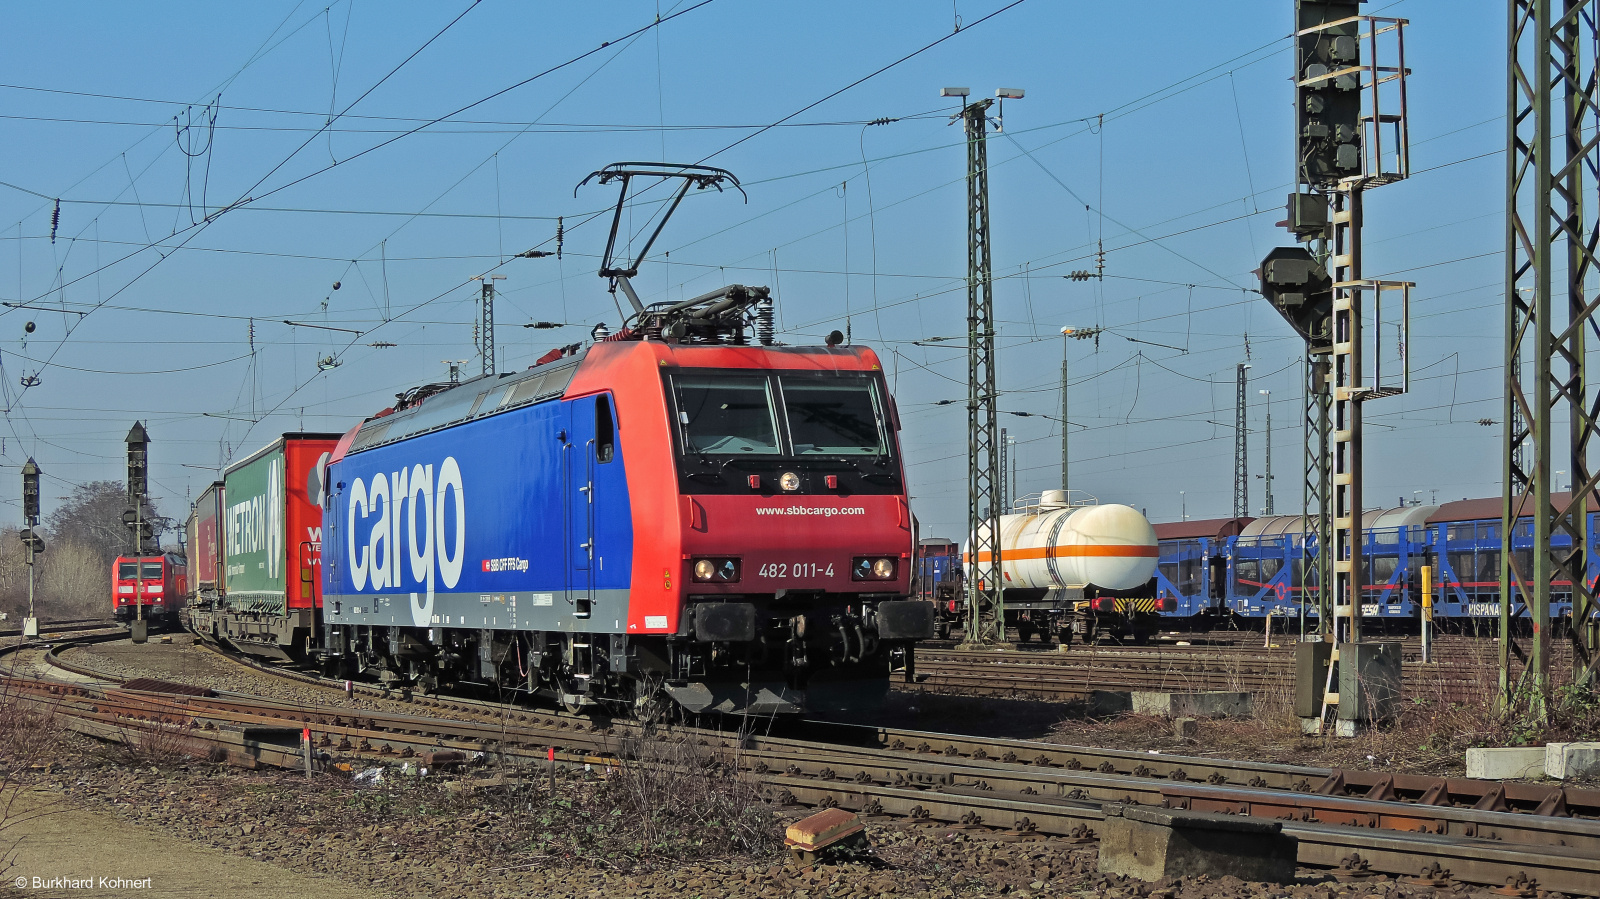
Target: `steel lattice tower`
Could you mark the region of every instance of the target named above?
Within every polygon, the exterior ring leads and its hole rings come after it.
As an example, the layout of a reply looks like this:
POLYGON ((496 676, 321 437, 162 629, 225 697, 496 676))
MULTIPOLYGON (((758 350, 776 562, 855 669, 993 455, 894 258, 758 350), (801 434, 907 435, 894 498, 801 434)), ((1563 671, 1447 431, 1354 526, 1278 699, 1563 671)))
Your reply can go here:
POLYGON ((1325 355, 1308 351, 1303 367, 1304 380, 1303 395, 1304 399, 1302 489, 1302 529, 1308 549, 1302 554, 1303 604, 1316 606, 1319 632, 1330 633, 1332 628, 1331 589, 1331 567, 1328 553, 1322 550, 1331 543, 1331 519, 1329 513, 1331 398, 1327 383, 1325 355), (1315 555, 1309 550, 1314 543, 1315 555))
POLYGON ((1233 518, 1242 518, 1249 515, 1248 490, 1247 433, 1247 372, 1249 365, 1241 363, 1236 366, 1236 427, 1234 457, 1233 518))
POLYGON ((1583 281, 1595 272, 1600 223, 1592 214, 1594 184, 1585 181, 1584 170, 1600 169, 1600 149, 1586 132, 1600 116, 1595 0, 1510 0, 1508 49, 1506 375, 1499 650, 1501 698, 1509 704, 1526 690, 1533 718, 1544 718, 1550 689, 1551 589, 1554 579, 1571 584, 1574 680, 1591 684, 1597 660, 1596 600, 1587 572, 1588 521, 1582 497, 1592 496, 1600 475, 1589 463, 1590 448, 1599 431, 1600 395, 1585 375, 1586 330, 1600 336, 1600 300, 1586 300, 1583 281), (1562 449, 1574 489, 1564 498, 1552 493, 1550 481, 1555 429, 1564 417, 1568 431, 1562 449), (1528 654, 1512 643, 1511 622, 1525 608, 1535 625, 1528 654), (1521 679, 1511 678, 1512 653, 1527 662, 1521 679), (1531 518, 1531 534, 1518 534, 1518 518, 1531 518), (1567 309, 1558 316, 1555 305, 1563 300, 1567 309))
POLYGON ((968 327, 969 370, 968 423, 969 440, 968 495, 971 566, 967 582, 968 616, 967 643, 998 643, 1004 641, 998 501, 1001 481, 994 344, 994 319, 986 159, 987 111, 993 101, 986 99, 964 106, 962 113, 965 129, 968 169, 968 327))
POLYGON ((496 373, 496 361, 494 305, 495 294, 494 281, 504 279, 505 275, 492 275, 486 274, 473 279, 483 281, 480 308, 480 341, 481 371, 484 376, 496 373))

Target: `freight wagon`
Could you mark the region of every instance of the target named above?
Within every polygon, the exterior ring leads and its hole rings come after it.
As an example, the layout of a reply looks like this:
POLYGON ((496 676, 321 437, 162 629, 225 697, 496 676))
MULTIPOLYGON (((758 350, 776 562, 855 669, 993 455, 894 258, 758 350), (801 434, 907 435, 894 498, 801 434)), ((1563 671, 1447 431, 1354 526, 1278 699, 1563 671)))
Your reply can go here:
MULTIPOLYGON (((1479 631, 1498 620, 1503 527, 1499 497, 1369 511, 1364 514, 1362 614, 1374 627, 1407 630, 1415 627, 1421 616, 1424 565, 1431 569, 1435 621, 1479 631)), ((1159 589, 1177 603, 1168 616, 1186 625, 1208 626, 1220 622, 1250 623, 1273 617, 1316 620, 1316 602, 1305 602, 1305 579, 1319 552, 1314 535, 1305 535, 1301 515, 1157 524, 1161 556, 1159 589), (1211 537, 1196 536, 1195 531, 1214 533, 1211 537)), ((1559 580, 1552 584, 1552 615, 1559 623, 1572 616, 1571 583, 1559 580)), ((1519 519, 1512 532, 1513 550, 1531 561, 1532 519, 1519 519)), ((1599 512, 1587 512, 1591 560, 1595 559, 1599 512)), ((1551 542, 1558 550, 1571 548, 1571 536, 1557 532, 1551 542)), ((1526 618, 1527 607, 1513 595, 1513 616, 1526 618)), ((1588 576, 1594 579, 1597 565, 1591 561, 1588 576)))
POLYGON ((209 606, 214 605, 221 596, 223 587, 223 566, 221 548, 220 526, 222 519, 223 482, 219 481, 207 486, 195 502, 185 523, 185 539, 186 555, 189 562, 189 605, 193 606, 203 603, 209 606))
MULTIPOLYGON (((1139 511, 1121 504, 1069 503, 1067 491, 1051 490, 1019 500, 1016 513, 1000 516, 1002 599, 1006 626, 1017 630, 1019 641, 1028 642, 1035 634, 1048 643, 1053 637, 1068 645, 1075 638, 1089 642, 1103 637, 1143 639, 1154 632, 1162 601, 1156 591, 1157 542, 1151 525, 1139 511)), ((974 576, 969 542, 963 551, 968 580, 974 576)))
POLYGON ((319 505, 321 466, 339 438, 334 434, 288 433, 225 470, 220 502, 215 511, 197 506, 194 515, 197 534, 205 530, 205 515, 218 514, 220 537, 214 544, 196 543, 195 553, 206 547, 212 551, 196 567, 222 571, 221 587, 212 595, 198 595, 189 615, 191 628, 203 638, 228 644, 243 652, 268 658, 307 660, 321 633, 321 577, 322 519, 319 505))

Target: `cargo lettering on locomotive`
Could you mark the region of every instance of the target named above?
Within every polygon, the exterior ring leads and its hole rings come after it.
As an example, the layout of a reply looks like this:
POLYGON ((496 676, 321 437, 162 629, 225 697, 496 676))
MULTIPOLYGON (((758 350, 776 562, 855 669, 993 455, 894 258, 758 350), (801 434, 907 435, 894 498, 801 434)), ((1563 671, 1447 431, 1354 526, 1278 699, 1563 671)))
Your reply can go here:
POLYGON ((350 577, 355 593, 405 588, 403 573, 409 569, 412 584, 426 593, 428 610, 432 608, 436 579, 447 589, 454 589, 460 580, 466 549, 466 504, 461 470, 454 456, 447 456, 439 467, 437 483, 433 464, 417 465, 388 474, 376 473, 369 480, 357 477, 351 482, 346 535, 350 577), (356 543, 363 536, 356 521, 366 522, 372 519, 363 544, 356 543))

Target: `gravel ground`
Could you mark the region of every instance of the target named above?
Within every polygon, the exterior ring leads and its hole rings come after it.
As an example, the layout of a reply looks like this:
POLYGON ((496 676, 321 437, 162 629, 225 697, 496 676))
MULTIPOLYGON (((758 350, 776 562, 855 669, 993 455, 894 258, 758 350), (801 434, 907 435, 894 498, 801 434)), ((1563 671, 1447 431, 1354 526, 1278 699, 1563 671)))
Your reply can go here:
POLYGON ((330 689, 304 684, 258 672, 236 663, 198 645, 192 635, 176 634, 143 644, 121 641, 85 646, 70 650, 64 658, 71 663, 121 678, 147 677, 229 692, 245 693, 285 701, 310 703, 344 701, 342 694, 330 689))
MULTIPOLYGON (((895 896, 960 897, 1101 896, 1118 899, 1397 899, 1491 895, 1486 890, 1457 891, 1405 886, 1384 877, 1348 885, 1306 870, 1296 884, 1282 886, 1196 878, 1150 885, 1097 874, 1096 848, 1057 841, 1003 842, 948 827, 903 829, 889 823, 868 826, 873 854, 863 861, 795 868, 772 842, 761 852, 694 858, 636 855, 603 840, 587 854, 565 852, 561 816, 518 816, 486 793, 446 782, 397 778, 366 790, 346 780, 239 771, 202 765, 133 765, 104 748, 70 738, 60 744, 57 762, 12 776, 31 797, 60 796, 68 803, 226 854, 303 874, 325 875, 370 894, 437 899, 456 897, 737 897, 838 897, 895 896)), ((772 835, 804 812, 765 812, 772 835)), ((568 779, 557 788, 562 797, 574 797, 596 786, 568 779)), ((560 812, 566 799, 542 808, 560 812)))

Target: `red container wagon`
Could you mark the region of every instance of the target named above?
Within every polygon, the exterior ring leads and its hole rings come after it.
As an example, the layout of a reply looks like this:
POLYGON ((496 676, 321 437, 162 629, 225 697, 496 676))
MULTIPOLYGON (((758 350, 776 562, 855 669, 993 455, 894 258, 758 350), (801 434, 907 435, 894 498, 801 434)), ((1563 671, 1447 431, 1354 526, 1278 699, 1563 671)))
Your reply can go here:
POLYGON ((175 626, 189 591, 186 562, 181 556, 167 553, 132 556, 119 556, 112 564, 112 601, 114 618, 119 622, 126 623, 140 618, 156 626, 175 626))
POLYGON ((220 527, 222 515, 223 493, 223 482, 219 481, 208 486, 195 503, 185 524, 186 556, 190 567, 188 605, 190 609, 214 607, 221 594, 223 565, 220 527))

